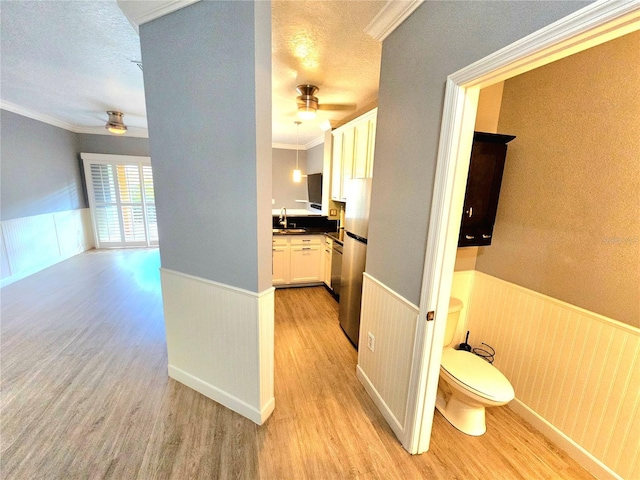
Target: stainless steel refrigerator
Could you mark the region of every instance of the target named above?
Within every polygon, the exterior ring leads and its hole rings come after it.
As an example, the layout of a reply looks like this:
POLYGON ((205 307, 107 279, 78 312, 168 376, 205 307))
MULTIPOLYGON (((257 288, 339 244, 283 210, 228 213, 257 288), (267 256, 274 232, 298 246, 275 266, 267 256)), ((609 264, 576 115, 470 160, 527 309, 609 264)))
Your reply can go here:
POLYGON ((363 275, 365 269, 371 187, 371 179, 352 179, 346 181, 346 207, 345 212, 343 257, 341 281, 341 290, 339 304, 339 319, 341 327, 354 345, 358 348, 363 275))

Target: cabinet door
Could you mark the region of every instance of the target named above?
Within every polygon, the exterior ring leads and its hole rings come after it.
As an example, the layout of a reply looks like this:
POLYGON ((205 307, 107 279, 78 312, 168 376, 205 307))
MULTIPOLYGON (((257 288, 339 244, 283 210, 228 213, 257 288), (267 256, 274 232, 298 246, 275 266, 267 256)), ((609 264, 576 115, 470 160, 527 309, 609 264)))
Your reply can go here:
POLYGON ((343 132, 342 166, 342 200, 345 200, 346 194, 344 186, 348 180, 353 178, 354 143, 355 139, 355 129, 351 128, 343 132))
POLYGON ((332 162, 331 185, 331 198, 339 202, 342 198, 342 148, 343 142, 342 137, 342 133, 338 133, 333 135, 332 162))
POLYGON ((290 283, 302 283, 321 282, 323 274, 321 270, 322 263, 322 249, 321 245, 300 246, 296 245, 291 247, 291 254, 290 283))
POLYGON ((323 280, 325 284, 329 287, 331 287, 331 273, 332 251, 332 246, 328 244, 324 246, 324 271, 323 280))
POLYGON ((355 141, 353 167, 353 178, 366 178, 367 170, 367 164, 369 144, 369 121, 365 121, 355 127, 355 141))
POLYGON ((459 241, 459 246, 477 246, 490 245, 492 237, 505 161, 507 147, 506 143, 488 142, 474 140, 471 157, 464 204, 459 241))
POLYGON ((374 158, 375 140, 377 120, 375 116, 374 118, 369 121, 369 126, 368 141, 369 143, 367 153, 366 169, 365 178, 373 178, 373 168, 374 158))
POLYGON ((290 273, 290 246, 272 246, 272 285, 279 285, 290 283, 289 273, 290 273))

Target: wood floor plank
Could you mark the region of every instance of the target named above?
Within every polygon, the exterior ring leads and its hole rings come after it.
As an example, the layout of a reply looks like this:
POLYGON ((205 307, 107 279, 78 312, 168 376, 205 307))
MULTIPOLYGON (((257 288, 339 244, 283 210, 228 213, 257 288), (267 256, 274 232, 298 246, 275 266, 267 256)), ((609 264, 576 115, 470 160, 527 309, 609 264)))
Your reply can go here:
POLYGON ((167 360, 157 249, 94 251, 72 258, 2 289, 0 408, 0 479, 16 479, 250 479, 492 479, 543 478, 573 480, 592 478, 586 471, 508 408, 487 409, 488 433, 481 437, 468 437, 455 429, 436 412, 430 452, 413 457, 404 450, 356 377, 357 353, 338 325, 338 305, 323 287, 277 290, 275 297, 275 412, 261 427, 168 377, 167 360))

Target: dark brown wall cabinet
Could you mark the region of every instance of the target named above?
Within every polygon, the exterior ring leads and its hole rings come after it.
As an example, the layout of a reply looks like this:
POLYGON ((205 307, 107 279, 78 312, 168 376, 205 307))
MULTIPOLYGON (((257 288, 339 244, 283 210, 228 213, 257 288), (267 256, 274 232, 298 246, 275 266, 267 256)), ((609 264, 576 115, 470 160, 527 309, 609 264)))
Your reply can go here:
POLYGON ((491 244, 507 148, 507 143, 513 140, 516 136, 475 132, 468 177, 458 247, 473 246, 485 246, 491 244))

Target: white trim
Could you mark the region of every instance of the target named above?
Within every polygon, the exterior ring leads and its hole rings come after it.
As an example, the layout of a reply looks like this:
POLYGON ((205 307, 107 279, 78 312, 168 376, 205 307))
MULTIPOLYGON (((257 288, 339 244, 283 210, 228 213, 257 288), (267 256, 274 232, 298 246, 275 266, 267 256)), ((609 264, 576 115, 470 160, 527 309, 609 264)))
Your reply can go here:
POLYGON ((198 378, 179 368, 172 365, 168 365, 168 375, 172 378, 241 415, 251 420, 258 425, 262 425, 271 414, 275 407, 275 399, 273 396, 263 408, 259 410, 234 396, 198 378))
POLYGON ((391 410, 387 405, 366 374, 358 364, 357 366, 356 373, 357 377, 384 417, 390 426, 396 436, 400 439, 404 438, 404 428, 393 414, 391 410))
POLYGON ((48 124, 57 127, 70 131, 75 133, 79 127, 75 125, 48 115, 42 114, 15 104, 0 99, 0 108, 4 110, 12 112, 22 116, 48 124))
POLYGON ((304 149, 308 150, 316 146, 320 145, 324 143, 324 133, 323 135, 305 144, 304 149))
POLYGON ((622 478, 599 460, 541 416, 517 398, 508 404, 508 407, 522 417, 528 422, 537 430, 553 442, 568 454, 572 458, 579 463, 590 473, 595 477, 599 479, 609 479, 622 480, 622 478))
MULTIPOLYGON (((114 136, 107 131, 104 127, 89 127, 73 124, 51 116, 37 112, 0 99, 0 108, 13 113, 75 133, 83 134, 102 135, 114 136)), ((148 138, 148 129, 141 127, 128 127, 128 132, 120 138, 130 137, 137 138, 148 138)))
POLYGON ((408 424, 409 452, 420 453, 428 449, 432 426, 441 352, 438 346, 443 338, 459 229, 460 215, 452 215, 454 202, 466 175, 460 171, 468 162, 479 88, 503 80, 632 31, 638 27, 632 24, 640 18, 640 4, 637 0, 601 1, 589 5, 449 76, 447 80, 430 221, 420 303, 420 319, 429 311, 436 311, 436 322, 418 322, 415 350, 418 366, 412 374, 418 377, 411 382, 415 389, 410 390, 408 415, 414 419, 408 424))
POLYGON ((81 152, 80 156, 82 160, 89 161, 93 163, 110 164, 114 163, 119 164, 134 164, 141 163, 147 165, 151 165, 151 158, 147 156, 136 156, 126 155, 108 154, 104 154, 81 152))
POLYGON ((315 139, 304 145, 289 144, 283 143, 272 143, 272 148, 277 149, 292 150, 296 150, 305 151, 316 146, 324 143, 324 135, 315 139))
POLYGON ((467 88, 475 86, 484 86, 496 83, 594 46, 640 29, 640 3, 636 0, 600 0, 557 21, 523 38, 448 76, 455 85, 467 88))
POLYGON ((388 0, 379 12, 369 24, 365 27, 364 32, 371 36, 376 40, 381 41, 385 39, 408 17, 421 5, 424 0, 388 0))
POLYGON ((258 299, 275 291, 275 287, 270 287, 258 293, 236 287, 200 277, 161 267, 160 272, 171 274, 209 285, 254 298, 258 299))
POLYGON ((164 0, 150 1, 118 0, 117 2, 119 7, 125 15, 138 34, 139 32, 139 26, 190 5, 200 0, 164 0))
POLYGON ((383 289, 386 293, 405 305, 409 308, 414 310, 417 314, 419 310, 419 307, 402 296, 387 286, 371 275, 364 271, 363 275, 383 289))
POLYGON ((301 151, 303 148, 303 146, 298 146, 294 144, 274 143, 272 143, 272 148, 277 149, 291 150, 295 150, 299 148, 301 151))

